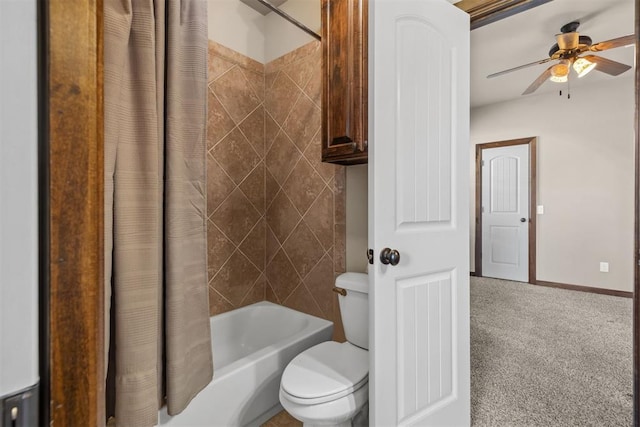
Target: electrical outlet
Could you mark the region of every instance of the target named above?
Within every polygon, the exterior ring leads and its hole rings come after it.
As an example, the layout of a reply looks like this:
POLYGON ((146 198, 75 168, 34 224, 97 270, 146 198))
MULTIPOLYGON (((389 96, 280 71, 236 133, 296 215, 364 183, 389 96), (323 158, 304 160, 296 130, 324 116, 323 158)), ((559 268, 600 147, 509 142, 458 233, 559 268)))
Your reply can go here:
POLYGON ((608 273, 609 271, 609 263, 607 262, 600 262, 600 272, 603 272, 608 273))
POLYGON ((537 208, 537 214, 541 215, 544 214, 544 206, 542 205, 538 205, 537 208))

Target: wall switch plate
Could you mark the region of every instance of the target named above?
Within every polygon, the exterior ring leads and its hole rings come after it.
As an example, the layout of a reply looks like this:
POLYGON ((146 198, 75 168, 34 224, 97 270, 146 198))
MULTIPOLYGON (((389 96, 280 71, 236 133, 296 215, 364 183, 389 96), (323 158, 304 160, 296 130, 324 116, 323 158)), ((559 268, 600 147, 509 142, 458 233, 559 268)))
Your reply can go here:
POLYGON ((544 206, 542 205, 538 205, 537 208, 537 214, 541 215, 544 214, 544 206))
POLYGON ((600 262, 600 272, 609 272, 609 263, 607 262, 600 262))

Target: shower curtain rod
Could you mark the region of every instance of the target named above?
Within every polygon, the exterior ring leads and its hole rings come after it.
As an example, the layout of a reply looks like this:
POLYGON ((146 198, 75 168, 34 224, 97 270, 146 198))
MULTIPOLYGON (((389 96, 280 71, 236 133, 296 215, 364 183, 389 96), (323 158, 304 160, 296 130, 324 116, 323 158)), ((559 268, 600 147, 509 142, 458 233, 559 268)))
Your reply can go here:
POLYGON ((266 0, 255 0, 269 9, 299 28, 318 40, 321 40, 321 36, 285 12, 276 7, 271 4, 266 0))

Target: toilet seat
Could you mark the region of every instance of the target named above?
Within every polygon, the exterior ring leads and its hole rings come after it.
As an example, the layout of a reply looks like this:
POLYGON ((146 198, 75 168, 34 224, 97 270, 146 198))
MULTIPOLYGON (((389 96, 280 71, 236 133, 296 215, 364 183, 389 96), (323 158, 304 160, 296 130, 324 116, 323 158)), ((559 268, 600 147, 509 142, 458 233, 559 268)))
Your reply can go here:
POLYGON ((336 400, 353 393, 368 383, 368 351, 353 345, 347 342, 343 343, 329 341, 317 345, 296 356, 286 368, 282 376, 281 389, 289 401, 302 405, 314 405, 336 400))

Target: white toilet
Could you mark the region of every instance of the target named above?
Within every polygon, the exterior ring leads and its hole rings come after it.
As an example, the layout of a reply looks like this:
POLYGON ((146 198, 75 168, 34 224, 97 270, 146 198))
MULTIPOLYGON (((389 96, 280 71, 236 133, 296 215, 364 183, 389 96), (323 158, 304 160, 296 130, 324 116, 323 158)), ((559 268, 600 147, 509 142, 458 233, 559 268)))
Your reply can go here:
POLYGON ((322 343, 308 349, 294 358, 285 369, 282 377, 279 396, 281 404, 290 415, 303 422, 305 426, 368 426, 368 374, 369 366, 368 343, 368 275, 360 273, 344 273, 336 278, 336 288, 345 290, 347 295, 339 294, 339 305, 347 342, 341 343, 330 341, 322 343))

